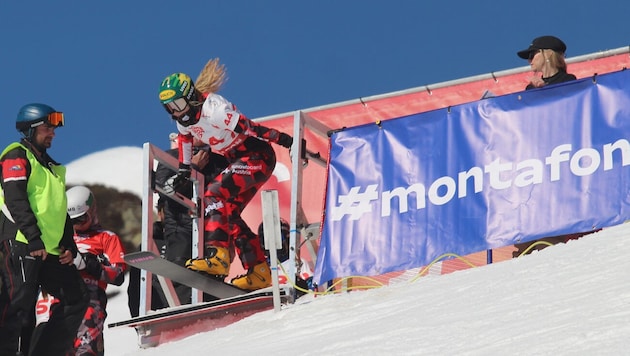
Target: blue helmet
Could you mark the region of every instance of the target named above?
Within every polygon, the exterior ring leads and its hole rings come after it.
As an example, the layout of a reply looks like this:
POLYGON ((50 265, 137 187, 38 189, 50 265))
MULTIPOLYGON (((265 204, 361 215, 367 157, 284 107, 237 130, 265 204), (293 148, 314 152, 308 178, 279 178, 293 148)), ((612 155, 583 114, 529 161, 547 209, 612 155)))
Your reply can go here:
POLYGON ((27 137, 30 137, 32 133, 31 129, 42 124, 42 123, 46 122, 55 127, 63 126, 64 122, 63 113, 57 111, 48 105, 37 103, 31 103, 23 106, 18 113, 16 123, 16 129, 27 137))

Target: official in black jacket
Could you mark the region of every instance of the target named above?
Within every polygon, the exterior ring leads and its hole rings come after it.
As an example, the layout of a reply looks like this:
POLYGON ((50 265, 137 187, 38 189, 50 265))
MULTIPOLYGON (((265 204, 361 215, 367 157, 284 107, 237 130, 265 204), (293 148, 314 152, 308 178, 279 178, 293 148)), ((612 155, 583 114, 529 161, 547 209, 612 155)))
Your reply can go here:
MULTIPOLYGON (((184 267, 186 261, 192 257, 192 219, 188 208, 165 196, 159 198, 164 201, 164 235, 166 243, 166 259, 184 267)), ((229 165, 224 156, 209 151, 209 146, 200 141, 195 139, 193 149, 192 168, 198 171, 204 175, 205 185, 210 182, 223 170, 229 165)), ((157 165, 155 177, 157 186, 164 186, 168 179, 177 174, 162 163, 157 165)), ((187 286, 175 284, 175 289, 182 304, 190 303, 191 297, 191 289, 187 286)), ((188 183, 180 188, 178 192, 189 198, 192 198, 192 182, 188 183)), ((166 152, 174 157, 178 157, 178 149, 174 148, 166 152)))

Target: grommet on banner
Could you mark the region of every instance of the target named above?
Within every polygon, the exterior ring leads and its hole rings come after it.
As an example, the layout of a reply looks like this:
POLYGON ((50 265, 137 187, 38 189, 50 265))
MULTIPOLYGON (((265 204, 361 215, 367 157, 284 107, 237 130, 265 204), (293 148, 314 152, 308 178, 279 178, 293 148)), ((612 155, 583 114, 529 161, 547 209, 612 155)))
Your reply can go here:
POLYGON ((358 98, 361 104, 364 109, 368 114, 370 116, 375 119, 375 123, 379 126, 379 129, 381 126, 381 120, 382 120, 376 112, 369 107, 367 103, 362 99, 364 98, 358 98))
POLYGON ((381 123, 382 124, 381 120, 377 120, 375 123, 379 128, 383 128, 382 127, 381 123))

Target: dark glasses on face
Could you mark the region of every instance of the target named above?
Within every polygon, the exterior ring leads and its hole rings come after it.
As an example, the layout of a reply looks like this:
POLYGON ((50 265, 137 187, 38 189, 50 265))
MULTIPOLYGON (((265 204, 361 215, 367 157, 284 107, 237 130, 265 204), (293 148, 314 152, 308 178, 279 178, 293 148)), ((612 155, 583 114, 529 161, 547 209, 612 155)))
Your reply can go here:
POLYGON ((47 120, 50 125, 54 127, 64 126, 64 114, 61 112, 54 112, 47 115, 47 120))
POLYGON ((541 50, 536 50, 529 52, 528 60, 531 61, 534 57, 537 54, 541 52, 541 50))
POLYGON ((80 225, 86 222, 88 219, 89 218, 87 213, 78 217, 71 219, 72 224, 75 225, 80 225))

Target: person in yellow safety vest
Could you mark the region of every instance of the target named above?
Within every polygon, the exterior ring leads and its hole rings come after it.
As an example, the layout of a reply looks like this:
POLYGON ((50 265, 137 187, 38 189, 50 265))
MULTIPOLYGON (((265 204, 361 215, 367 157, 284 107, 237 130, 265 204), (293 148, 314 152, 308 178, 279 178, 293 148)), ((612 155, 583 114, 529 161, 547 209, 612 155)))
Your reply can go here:
POLYGON ((2 209, 0 216, 0 250, 6 256, 1 270, 2 286, 0 297, 0 355, 64 355, 69 351, 88 304, 88 294, 84 283, 73 262, 77 254, 77 247, 73 238, 73 227, 67 211, 65 168, 50 157, 46 150, 51 147, 57 128, 64 125, 64 114, 47 105, 35 103, 23 106, 17 115, 16 128, 23 136, 20 141, 8 145, 0 155, 1 174, 0 185, 0 205, 2 209), (59 307, 54 309, 47 327, 38 337, 31 339, 35 318, 35 305, 40 288, 60 300, 59 307))

